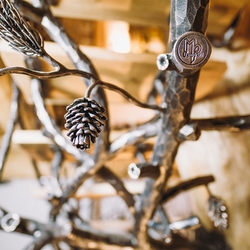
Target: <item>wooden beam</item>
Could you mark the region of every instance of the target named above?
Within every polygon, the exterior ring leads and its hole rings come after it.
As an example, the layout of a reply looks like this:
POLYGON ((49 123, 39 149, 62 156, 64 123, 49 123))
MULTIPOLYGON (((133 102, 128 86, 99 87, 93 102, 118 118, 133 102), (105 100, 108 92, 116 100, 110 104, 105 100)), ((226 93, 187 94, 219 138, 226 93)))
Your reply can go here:
MULTIPOLYGON (((247 3, 249 6, 249 0, 240 0, 238 1, 231 0, 227 1, 211 1, 210 6, 207 34, 221 37, 225 31, 229 26, 235 17, 238 13, 240 9, 247 6, 247 3)), ((247 23, 244 24, 247 25, 247 23)))
POLYGON ((53 7, 52 9, 56 16, 71 17, 83 19, 94 20, 116 20, 125 21, 132 24, 151 26, 165 27, 167 22, 167 18, 169 6, 168 1, 164 0, 159 0, 155 1, 149 0, 124 0, 122 3, 116 0, 104 0, 100 1, 88 0, 73 0, 69 1, 65 0, 62 0, 57 7, 53 7))
MULTIPOLYGON (((146 80, 151 83, 153 78, 157 71, 156 62, 156 54, 143 53, 139 54, 135 53, 125 53, 127 54, 118 53, 105 49, 97 47, 85 46, 81 46, 81 50, 92 60, 100 75, 102 80, 123 86, 127 88, 131 87, 135 88, 146 80)), ((74 99, 85 93, 85 88, 81 78, 72 76, 68 76, 50 80, 50 85, 53 90, 58 90, 65 94, 64 99, 74 99), (74 88, 69 82, 74 83, 74 88)), ((25 67, 23 55, 10 48, 7 43, 2 41, 0 44, 1 51, 0 49, 1 56, 6 66, 20 66, 25 67)), ((75 68, 65 53, 57 44, 50 42, 45 42, 45 48, 48 53, 59 61, 68 68, 75 68)), ((30 78, 26 76, 13 74, 13 77, 18 85, 20 87, 25 98, 28 103, 32 103, 30 89, 30 78)), ((53 94, 51 91, 49 98, 54 98, 53 94)), ((57 96, 59 94, 54 92, 57 96)))
MULTIPOLYGON (((94 0, 60 0, 58 6, 52 6, 52 11, 55 16, 67 18, 72 18, 92 20, 118 20, 127 22, 133 24, 151 26, 165 27, 167 22, 167 18, 169 11, 169 1, 163 0, 125 0, 121 1, 113 0, 102 0, 98 1, 94 0)), ((30 2, 32 0, 27 0, 30 2)))

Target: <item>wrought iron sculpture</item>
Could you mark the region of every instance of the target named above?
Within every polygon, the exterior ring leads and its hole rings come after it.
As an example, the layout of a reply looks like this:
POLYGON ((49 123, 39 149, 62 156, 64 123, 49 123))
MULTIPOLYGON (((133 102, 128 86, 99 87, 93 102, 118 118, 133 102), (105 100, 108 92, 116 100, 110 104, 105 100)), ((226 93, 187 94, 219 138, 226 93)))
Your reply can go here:
MULTIPOLYGON (((169 53, 157 56, 157 65, 161 71, 154 81, 160 81, 164 90, 162 94, 162 104, 142 103, 122 89, 112 84, 101 81, 91 62, 71 39, 58 21, 52 14, 46 0, 37 1, 36 7, 22 0, 9 1, 0 0, 0 36, 9 43, 12 48, 26 55, 26 68, 20 67, 8 67, 0 69, 0 75, 11 74, 23 74, 32 77, 31 90, 38 117, 46 129, 46 133, 54 142, 58 149, 56 157, 64 150, 74 156, 79 162, 76 173, 63 188, 57 175, 61 161, 60 156, 56 162, 53 188, 54 192, 50 198, 52 206, 50 214, 50 224, 46 225, 19 216, 0 209, 0 228, 8 233, 14 231, 36 236, 36 232, 40 232, 39 236, 35 237, 33 243, 26 249, 40 249, 49 243, 56 249, 60 249, 59 242, 65 242, 73 249, 87 249, 90 242, 95 242, 95 249, 104 249, 109 248, 124 249, 128 247, 135 249, 216 249, 217 242, 203 242, 198 238, 191 242, 180 235, 178 231, 184 228, 196 228, 200 223, 198 217, 191 217, 186 220, 170 223, 162 205, 172 197, 183 191, 202 185, 207 185, 215 179, 211 176, 202 177, 183 182, 173 188, 165 189, 173 167, 175 156, 182 141, 189 140, 198 140, 201 130, 227 129, 236 128, 240 130, 249 128, 249 116, 216 118, 212 119, 201 119, 191 120, 190 114, 201 67, 208 61, 211 51, 211 45, 205 35, 209 8, 209 0, 202 1, 196 0, 172 0, 171 4, 169 53), (103 232, 94 228, 82 219, 80 225, 74 222, 80 215, 75 211, 68 211, 69 222, 61 226, 57 224, 57 219, 64 206, 87 179, 94 174, 109 182, 123 199, 133 217, 134 223, 132 231, 122 235, 103 232), (66 139, 47 113, 41 93, 42 80, 73 75, 83 77, 88 89, 85 97, 77 99, 67 107, 67 112, 65 116, 68 133, 73 145, 66 139), (109 126, 106 97, 103 88, 118 92, 133 103, 143 108, 149 108, 156 111, 155 117, 149 121, 125 133, 113 142, 109 141, 109 126), (156 142, 154 146, 151 161, 138 164, 132 163, 129 167, 129 174, 134 178, 146 177, 145 191, 137 196, 132 195, 126 188, 122 180, 115 175, 112 171, 105 167, 106 162, 128 146, 136 143, 141 144, 149 137, 156 137, 156 142), (75 65, 77 69, 68 69, 49 55, 44 48, 43 39, 37 31, 31 27, 24 17, 41 24, 54 41, 63 47, 75 65), (55 71, 43 72, 38 58, 42 58, 54 67, 55 71), (90 148, 91 142, 95 143, 93 156, 84 151, 90 148), (155 220, 156 213, 160 218, 160 222, 155 220)), ((214 222, 215 226, 225 230, 228 226, 226 206, 221 199, 211 195, 209 202, 208 214, 214 222)), ((2 159, 7 154, 8 148, 4 147, 2 159)), ((155 92, 152 91, 149 99, 153 101, 155 92)), ((7 138, 11 137, 13 129, 8 132, 7 138)), ((14 101, 18 100, 18 95, 14 95, 14 101)), ((12 125, 17 119, 11 119, 12 125)), ((4 161, 2 161, 1 171, 2 173, 4 161)), ((222 238, 223 243, 226 250, 226 244, 222 238)))

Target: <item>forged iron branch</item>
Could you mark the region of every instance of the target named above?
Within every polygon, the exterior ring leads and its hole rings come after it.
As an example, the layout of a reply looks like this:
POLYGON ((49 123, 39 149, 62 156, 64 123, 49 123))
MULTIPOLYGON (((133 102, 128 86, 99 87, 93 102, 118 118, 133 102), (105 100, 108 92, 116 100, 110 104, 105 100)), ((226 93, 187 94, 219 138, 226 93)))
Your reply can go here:
MULTIPOLYGON (((26 18, 42 26, 53 41, 57 43, 66 53, 73 63, 77 69, 85 71, 92 74, 99 80, 99 76, 94 66, 88 57, 81 51, 79 47, 70 37, 60 22, 53 15, 51 11, 49 6, 50 2, 43 0, 33 0, 33 6, 25 1, 21 0, 15 0, 14 2, 18 9, 22 14, 26 18)), ((94 159, 96 160, 101 156, 99 155, 106 152, 109 146, 109 139, 110 129, 109 122, 106 122, 106 126, 105 126, 101 135, 97 139, 96 145, 94 151, 94 159)), ((93 94, 95 100, 103 106, 106 110, 106 115, 109 120, 109 115, 107 107, 107 101, 106 96, 102 88, 96 88, 96 90, 93 94)), ((84 78, 83 79, 87 87, 91 84, 91 80, 84 78)))
MULTIPOLYGON (((90 155, 85 153, 78 150, 69 143, 62 134, 60 130, 52 119, 49 115, 45 107, 44 101, 41 92, 42 88, 42 84, 41 80, 36 79, 32 79, 32 84, 31 88, 32 92, 32 96, 37 112, 37 114, 40 120, 45 127, 47 133, 62 150, 67 152, 73 155, 80 163, 81 166, 86 162, 94 162, 90 155)), ((122 181, 112 172, 103 166, 97 173, 97 175, 109 182, 113 185, 118 192, 122 193, 122 196, 130 209, 134 205, 134 201, 132 196, 127 190, 124 186, 122 181)), ((37 70, 41 69, 40 60, 33 58, 27 58, 26 61, 27 67, 32 69, 37 70)), ((63 195, 51 197, 51 199, 59 198, 63 195)), ((82 184, 82 179, 78 181, 82 184)))
MULTIPOLYGON (((21 217, 18 214, 9 212, 0 207, 0 229, 1 229, 7 232, 17 232, 23 234, 29 235, 34 237, 34 240, 27 249, 32 246, 32 249, 39 249, 47 244, 56 244, 60 241, 67 242, 70 246, 81 247, 87 247, 90 242, 98 247, 98 249, 106 249, 108 246, 110 250, 114 245, 116 249, 126 249, 126 247, 130 247, 133 249, 138 249, 137 241, 131 233, 121 234, 106 233, 100 230, 98 230, 87 224, 84 224, 77 226, 69 222, 64 223, 60 225, 52 221, 48 224, 41 223, 37 221, 21 217)), ((171 189, 164 191, 163 196, 163 203, 166 202, 178 193, 183 192, 201 185, 207 185, 215 179, 211 176, 203 176, 205 177, 194 178, 179 184, 171 189)), ((191 227, 197 227, 197 222, 199 225, 199 221, 196 217, 192 217, 186 220, 171 222, 173 223, 165 223, 164 227, 169 227, 171 230, 176 231, 191 227)), ((153 231, 158 227, 152 220, 148 225, 153 231)), ((161 247, 154 249, 160 249, 165 245, 160 245, 161 247)), ((195 249, 195 243, 192 247, 191 249, 195 249)), ((104 170, 106 175, 108 173, 104 170)))
POLYGON ((154 147, 153 155, 151 161, 152 165, 158 166, 162 166, 159 177, 156 180, 148 179, 146 187, 141 197, 140 206, 137 210, 136 226, 135 228, 140 248, 147 250, 153 249, 153 245, 150 242, 148 236, 148 223, 153 217, 159 203, 162 199, 162 192, 170 176, 176 154, 180 145, 180 141, 178 137, 180 128, 189 121, 191 108, 194 100, 194 95, 199 75, 199 70, 208 59, 210 47, 203 35, 206 31, 209 5, 209 1, 183 0, 171 0, 170 33, 170 44, 171 56, 164 58, 167 60, 165 69, 170 69, 166 72, 168 81, 167 85, 162 96, 163 101, 167 104, 167 111, 162 115, 160 128, 157 135, 157 140, 154 147), (169 58, 173 62, 174 66, 169 62, 169 58))
MULTIPOLYGON (((151 105, 146 103, 142 103, 135 98, 132 97, 129 93, 122 89, 114 85, 100 81, 97 77, 92 74, 82 70, 76 69, 69 69, 64 66, 59 62, 52 57, 46 52, 44 48, 44 44, 43 40, 38 32, 30 26, 28 22, 20 15, 15 6, 7 1, 1 1, 0 16, 0 35, 3 39, 7 41, 12 48, 26 55, 36 57, 41 57, 55 68, 55 71, 47 72, 39 71, 25 68, 21 67, 9 67, 0 69, 0 75, 11 74, 20 74, 27 75, 31 77, 43 80, 48 79, 55 78, 72 75, 82 77, 87 79, 93 83, 89 85, 87 92, 87 96, 89 97, 90 93, 96 85, 101 85, 108 89, 113 90, 121 94, 131 101, 135 104, 140 106, 140 107, 153 109, 163 111, 167 110, 156 105, 151 105)), ((86 149, 83 146, 82 149, 86 149)), ((87 143, 87 148, 89 147, 87 143)))
MULTIPOLYGON (((88 89, 86 95, 87 100, 93 89, 100 86, 116 91, 140 107, 149 108, 160 111, 154 119, 126 133, 110 144, 104 154, 96 154, 96 158, 88 158, 85 164, 80 166, 60 197, 55 198, 52 202, 53 207, 50 214, 54 221, 65 203, 74 195, 82 183, 90 177, 99 173, 102 177, 106 176, 110 182, 117 181, 114 185, 117 191, 123 192, 122 196, 131 210, 135 220, 135 229, 131 238, 121 238, 120 244, 130 245, 127 240, 133 238, 136 242, 131 245, 147 250, 152 249, 157 249, 156 245, 159 244, 159 250, 169 245, 163 240, 155 242, 148 234, 149 224, 158 208, 164 200, 165 186, 171 173, 175 156, 181 141, 188 138, 187 134, 180 134, 181 128, 190 122, 190 113, 200 69, 207 61, 209 56, 210 45, 204 36, 207 24, 207 20, 209 0, 204 1, 192 0, 172 0, 171 31, 170 53, 160 58, 158 63, 165 64, 163 68, 170 70, 167 74, 169 81, 162 94, 163 106, 159 106, 140 102, 124 90, 112 84, 103 82, 99 79, 94 70, 91 63, 83 61, 78 48, 67 38, 62 30, 59 36, 54 36, 55 40, 64 45, 68 42, 71 46, 68 53, 79 69, 68 69, 53 58, 45 51, 43 41, 38 32, 31 27, 21 16, 12 4, 8 1, 0 0, 0 35, 15 49, 29 56, 41 57, 55 68, 55 71, 48 72, 20 67, 11 67, 0 69, 0 75, 16 73, 30 76, 39 80, 47 80, 53 78, 74 75, 87 79, 88 89), (150 164, 141 167, 149 166, 150 171, 157 167, 155 178, 148 178, 145 190, 139 196, 139 202, 135 204, 134 199, 112 172, 108 172, 105 168, 106 162, 128 146, 156 135, 157 139, 150 164), (77 61, 71 56, 77 54, 77 61)), ((31 10, 27 13, 34 12, 33 18, 40 21, 48 30, 53 37, 53 27, 57 28, 57 22, 53 18, 44 0, 40 0, 40 8, 34 8, 20 0, 22 8, 31 10)), ((112 237, 104 235, 100 232, 94 233, 91 229, 84 231, 75 230, 77 236, 68 237, 72 244, 77 237, 79 242, 86 243, 83 238, 93 237, 101 243, 96 247, 100 247, 102 243, 114 243, 112 237)), ((168 189, 169 194, 176 194, 179 190, 193 187, 193 183, 185 183, 172 190, 168 189)), ((98 104, 92 103, 87 107, 82 103, 76 104, 88 109, 99 108, 98 104)), ((39 87, 33 92, 41 98, 39 87)), ((44 111, 44 102, 40 100, 41 105, 38 109, 44 111)), ((55 138, 59 133, 53 130, 52 134, 55 138)), ((210 182, 212 178, 201 181, 206 183, 210 182)), ((98 141, 108 144, 106 139, 98 141)), ((88 142, 82 148, 88 148, 88 142)), ((51 120, 47 123, 51 126, 51 120)))
POLYGON ((97 249, 102 249, 103 244, 105 247, 110 246, 116 244, 126 247, 134 247, 132 234, 121 234, 105 233, 90 226, 86 224, 80 227, 72 226, 71 222, 67 222, 60 225, 56 223, 52 222, 48 224, 41 223, 37 221, 30 219, 24 218, 15 213, 11 213, 0 207, 0 228, 6 232, 16 232, 27 235, 34 236, 34 241, 26 248, 29 249, 38 250, 48 244, 59 242, 59 241, 70 242, 72 246, 82 247, 83 245, 87 247, 89 242, 95 242, 101 247, 97 249))
POLYGON ((1 146, 0 155, 0 182, 1 182, 3 174, 5 162, 6 162, 7 156, 9 150, 14 129, 18 119, 18 105, 20 94, 20 92, 15 82, 12 82, 12 97, 10 109, 10 113, 8 121, 6 128, 6 130, 4 134, 1 146))

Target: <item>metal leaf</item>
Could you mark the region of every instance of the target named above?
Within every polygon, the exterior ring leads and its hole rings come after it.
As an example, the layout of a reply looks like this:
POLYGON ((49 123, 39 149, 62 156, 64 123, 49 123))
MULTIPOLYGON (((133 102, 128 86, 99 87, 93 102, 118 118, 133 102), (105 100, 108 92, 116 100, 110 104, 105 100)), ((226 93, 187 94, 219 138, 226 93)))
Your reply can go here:
POLYGON ((30 24, 23 18, 13 4, 7 0, 0 0, 0 37, 8 42, 9 46, 18 51, 26 55, 31 56, 41 56, 43 51, 43 40, 39 33, 36 29, 32 28, 30 24))
POLYGON ((214 222, 214 226, 222 230, 226 230, 228 227, 228 215, 226 206, 224 201, 221 199, 212 195, 209 197, 207 211, 208 215, 213 222, 214 222))

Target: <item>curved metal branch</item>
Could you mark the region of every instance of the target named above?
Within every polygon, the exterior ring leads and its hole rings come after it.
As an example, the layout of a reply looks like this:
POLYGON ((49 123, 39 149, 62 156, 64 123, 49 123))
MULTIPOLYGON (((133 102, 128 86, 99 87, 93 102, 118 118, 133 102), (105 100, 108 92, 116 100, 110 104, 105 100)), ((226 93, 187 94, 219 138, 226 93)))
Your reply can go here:
MULTIPOLYGON (((32 97, 34 101, 34 104, 36 108, 38 117, 45 127, 47 132, 49 133, 58 146, 75 157, 78 161, 82 162, 91 157, 87 154, 85 154, 80 152, 69 143, 66 139, 61 133, 59 129, 54 122, 50 117, 47 112, 44 105, 44 101, 41 95, 41 82, 37 79, 32 79, 31 89, 32 93, 32 97)), ((31 58, 30 60, 26 60, 27 65, 31 68, 36 69, 40 68, 39 64, 38 66, 38 61, 33 61, 35 60, 31 58)))
POLYGON ((0 68, 0 76, 6 75, 9 74, 21 74, 29 76, 35 78, 43 80, 55 78, 72 75, 83 77, 89 79, 95 79, 95 77, 91 74, 80 70, 70 69, 66 69, 66 68, 48 72, 40 71, 33 70, 22 67, 17 66, 14 66, 10 67, 0 68))
MULTIPOLYGON (((180 143, 178 136, 179 130, 181 126, 189 121, 192 104, 193 104, 195 91, 199 76, 199 70, 188 69, 183 67, 182 70, 178 69, 178 72, 174 71, 167 72, 169 82, 162 94, 164 100, 167 104, 167 110, 162 117, 161 123, 153 153, 151 163, 156 166, 163 166, 160 169, 160 176, 156 180, 148 179, 144 191, 141 196, 140 204, 137 215, 135 226, 135 233, 137 234, 138 244, 141 249, 153 249, 148 237, 148 222, 153 216, 164 192, 164 188, 170 176, 176 154, 177 154, 180 143)), ((172 49, 172 53, 177 51, 175 45, 178 45, 179 39, 183 39, 184 34, 192 31, 200 34, 204 34, 206 30, 209 4, 209 0, 202 1, 196 0, 171 0, 170 31, 170 37, 169 48, 172 49)))
POLYGON ((101 85, 102 87, 112 91, 114 91, 120 94, 124 97, 129 101, 130 101, 136 105, 143 108, 157 110, 163 112, 167 111, 166 110, 166 108, 158 106, 153 104, 143 103, 139 101, 125 90, 113 84, 112 84, 98 80, 89 86, 85 95, 86 98, 89 98, 93 89, 98 85, 101 85))
POLYGON ((155 117, 148 122, 142 125, 135 129, 132 129, 115 140, 111 143, 109 152, 106 154, 96 162, 92 160, 86 161, 85 164, 79 167, 73 177, 68 184, 66 189, 64 190, 63 195, 59 199, 55 200, 55 205, 51 211, 51 217, 55 217, 58 213, 65 202, 71 197, 72 197, 81 185, 88 177, 92 176, 98 172, 105 164, 108 160, 116 156, 119 152, 126 150, 127 146, 133 145, 146 139, 156 135, 158 127, 160 121, 158 113, 155 117))
POLYGON ((16 123, 18 118, 18 104, 20 93, 18 88, 14 82, 12 82, 12 99, 10 109, 10 114, 8 122, 6 128, 6 130, 3 137, 1 150, 0 151, 0 181, 1 181, 3 173, 4 166, 7 156, 9 150, 14 129, 16 123))
MULTIPOLYGON (((94 66, 89 58, 84 54, 76 43, 69 36, 64 28, 58 20, 58 19, 54 17, 48 5, 47 1, 41 0, 36 1, 36 7, 22 0, 14 0, 15 5, 22 14, 29 20, 31 20, 38 24, 43 26, 43 27, 51 38, 54 41, 63 48, 77 69, 85 71, 92 74, 97 78, 99 78, 98 74, 94 66)), ((102 133, 99 138, 97 138, 94 156, 94 159, 97 159, 101 153, 105 153, 109 146, 109 139, 110 129, 109 122, 107 121, 102 133)), ((107 101, 106 96, 102 88, 97 88, 94 94, 94 99, 104 106, 106 110, 106 116, 109 117, 107 105, 107 101)), ((87 78, 83 78, 84 81, 87 87, 91 84, 91 80, 87 78)))
POLYGON ((169 188, 166 190, 161 198, 161 202, 159 203, 163 203, 165 202, 171 198, 179 194, 180 193, 188 190, 202 185, 207 186, 207 185, 215 180, 213 176, 211 175, 207 175, 209 176, 206 176, 194 178, 193 179, 182 182, 179 184, 171 188, 169 188))
POLYGON ((246 115, 242 116, 237 116, 219 117, 207 119, 192 119, 189 124, 197 124, 198 127, 202 130, 227 130, 235 132, 244 130, 249 129, 250 129, 250 115, 246 115))
POLYGON ((127 189, 123 183, 120 179, 120 178, 115 175, 111 170, 105 167, 101 167, 97 173, 102 179, 108 182, 114 187, 117 192, 124 200, 132 213, 134 213, 134 200, 133 196, 127 189))
POLYGON ((139 142, 146 140, 147 138, 151 138, 157 135, 157 132, 159 128, 160 122, 160 114, 158 113, 150 120, 139 126, 124 133, 110 144, 110 147, 109 154, 115 155, 126 148, 126 147, 130 145, 134 145, 139 142))

